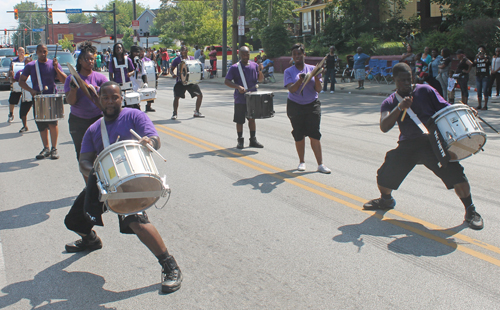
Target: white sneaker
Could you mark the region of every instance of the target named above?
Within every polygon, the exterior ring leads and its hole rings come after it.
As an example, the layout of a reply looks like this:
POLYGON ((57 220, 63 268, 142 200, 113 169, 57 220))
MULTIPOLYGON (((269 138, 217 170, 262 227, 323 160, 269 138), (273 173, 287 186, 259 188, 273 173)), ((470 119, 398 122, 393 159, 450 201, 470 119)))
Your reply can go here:
POLYGON ((324 90, 321 90, 320 93, 324 93, 324 90))
POLYGON ((299 171, 305 171, 306 169, 306 164, 304 163, 300 163, 297 169, 299 171))
POLYGON ((335 91, 330 91, 331 94, 335 93, 333 92, 335 91))
POLYGON ((318 170, 317 171, 325 174, 329 174, 331 173, 331 169, 330 169, 323 164, 322 164, 318 166, 318 170))
POLYGON ((178 114, 174 113, 171 118, 171 120, 176 120, 177 119, 177 115, 178 114))
POLYGON ((198 111, 195 110, 194 113, 193 117, 198 118, 204 118, 205 116, 198 111))

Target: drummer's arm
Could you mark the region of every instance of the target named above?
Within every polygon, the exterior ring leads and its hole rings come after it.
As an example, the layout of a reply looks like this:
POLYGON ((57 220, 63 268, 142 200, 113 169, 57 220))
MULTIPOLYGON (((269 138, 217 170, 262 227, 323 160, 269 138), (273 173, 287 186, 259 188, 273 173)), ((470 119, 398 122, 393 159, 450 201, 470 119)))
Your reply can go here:
POLYGON ((155 150, 157 150, 161 147, 160 138, 157 136, 149 136, 151 137, 143 136, 138 142, 143 145, 146 146, 146 144, 150 144, 155 150))
POLYGON ((81 153, 80 156, 79 163, 80 171, 84 176, 84 177, 88 178, 91 170, 93 169, 93 164, 95 157, 96 159, 96 154, 93 152, 88 152, 86 153, 81 153))
POLYGON ((315 83, 314 88, 316 92, 320 92, 322 90, 321 79, 320 80, 319 76, 315 76, 317 77, 313 77, 315 81, 315 83))
POLYGON ((30 93, 33 97, 36 95, 36 91, 27 85, 26 80, 27 82, 28 77, 22 74, 20 76, 19 82, 19 86, 30 93))
POLYGON ((289 92, 294 93, 297 91, 298 91, 304 80, 305 75, 300 75, 298 80, 294 83, 290 83, 286 85, 286 86, 289 91, 289 92))
POLYGON ((403 101, 398 104, 392 111, 385 111, 381 112, 380 127, 381 131, 385 133, 391 130, 404 110, 411 107, 412 99, 409 97, 405 97, 403 101))
POLYGON ((245 91, 244 87, 235 83, 234 83, 228 79, 225 79, 225 85, 231 88, 237 89, 239 92, 243 94, 245 91))
POLYGON ((56 75, 58 80, 62 83, 64 83, 67 77, 65 73, 62 70, 62 69, 58 63, 57 59, 54 59, 53 61, 55 72, 56 70, 56 75))
POLYGON ((260 82, 264 81, 264 76, 262 72, 263 68, 262 64, 258 64, 258 82, 260 82))
POLYGON ((78 87, 77 88, 71 80, 69 84, 70 86, 70 91, 65 93, 66 99, 69 104, 72 105, 76 104, 77 100, 78 101, 77 97, 77 93, 78 87))

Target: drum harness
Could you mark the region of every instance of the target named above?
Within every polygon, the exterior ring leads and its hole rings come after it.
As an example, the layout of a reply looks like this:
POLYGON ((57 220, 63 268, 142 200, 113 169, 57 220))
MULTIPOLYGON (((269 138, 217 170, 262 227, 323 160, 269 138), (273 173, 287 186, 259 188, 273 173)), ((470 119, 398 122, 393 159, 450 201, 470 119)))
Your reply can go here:
POLYGON ((241 81, 242 79, 243 87, 246 89, 244 90, 248 90, 248 85, 247 87, 246 79, 244 73, 242 69, 241 61, 239 62, 238 63, 238 68, 240 75, 241 81))
MULTIPOLYGON (((44 88, 43 89, 43 84, 42 84, 38 60, 36 60, 35 65, 36 72, 38 85, 39 87, 40 92, 44 93, 43 92, 44 88)), ((57 88, 54 88, 54 94, 56 89, 57 88)))
MULTIPOLYGON (((411 109, 412 108, 408 108, 407 111, 407 113, 413 121, 420 129, 424 134, 429 134, 429 133, 426 127, 421 121, 418 117, 411 109)), ((398 101, 401 102, 404 100, 396 91, 395 94, 395 95, 398 101)))

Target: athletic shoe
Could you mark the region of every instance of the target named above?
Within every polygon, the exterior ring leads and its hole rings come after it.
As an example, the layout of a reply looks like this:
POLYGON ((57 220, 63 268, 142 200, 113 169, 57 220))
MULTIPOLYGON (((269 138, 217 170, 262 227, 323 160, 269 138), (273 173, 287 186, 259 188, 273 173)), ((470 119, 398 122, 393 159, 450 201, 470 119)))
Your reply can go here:
POLYGON ((40 154, 36 156, 36 159, 43 159, 49 157, 51 153, 49 149, 48 148, 44 148, 40 153, 40 154))
POLYGON ((24 126, 19 130, 19 133, 27 132, 28 130, 28 128, 24 126))
POLYGON ((84 251, 86 250, 91 251, 97 250, 102 248, 102 242, 100 238, 98 237, 94 231, 92 231, 88 236, 84 237, 83 238, 71 243, 65 244, 65 248, 68 253, 72 253, 84 251))
POLYGON ((394 198, 388 199, 380 198, 376 198, 378 199, 373 199, 363 205, 364 210, 387 210, 395 208, 396 202, 394 198))
POLYGON ((321 89, 320 93, 324 93, 326 91, 322 90, 321 89))
POLYGON ((488 110, 488 108, 489 107, 485 106, 480 110, 488 110))
POLYGON ((238 138, 237 141, 238 141, 237 148, 239 149, 243 149, 244 147, 244 138, 238 138))
POLYGON ((466 223, 467 221, 471 229, 480 230, 484 228, 484 224, 483 220, 480 215, 475 210, 475 208, 473 204, 466 209, 465 219, 466 223))
POLYGON ((364 89, 364 86, 363 86, 358 89, 364 89))
POLYGON ((53 159, 59 159, 59 156, 56 148, 54 147, 53 146, 50 152, 50 158, 53 159))
POLYGON ((203 118, 206 116, 202 115, 199 111, 194 111, 194 113, 193 117, 198 118, 203 118))
POLYGON ((325 174, 329 174, 331 173, 331 169, 330 169, 323 164, 321 164, 320 166, 319 164, 317 171, 325 174))
POLYGON ((331 94, 335 93, 333 92, 335 91, 330 91, 331 94))
POLYGON ((155 112, 157 111, 149 106, 146 106, 146 107, 145 111, 148 112, 155 112))
POLYGON ((8 122, 11 123, 14 119, 13 113, 9 113, 8 118, 8 122))
POLYGON ((306 169, 306 164, 304 163, 300 163, 297 169, 299 171, 305 171, 306 169))
POLYGON ((357 87, 354 89, 363 89, 361 87, 357 87))
POLYGON ((171 120, 176 120, 177 118, 177 113, 174 112, 171 118, 171 120))
POLYGON ((264 148, 264 146, 258 142, 256 138, 254 137, 252 138, 250 138, 250 140, 249 147, 262 148, 264 148))
POLYGON ((164 293, 171 293, 176 291, 180 288, 181 284, 183 278, 182 273, 175 260, 173 256, 169 256, 163 261, 159 263, 162 265, 162 272, 161 277, 162 275, 161 291, 164 293))

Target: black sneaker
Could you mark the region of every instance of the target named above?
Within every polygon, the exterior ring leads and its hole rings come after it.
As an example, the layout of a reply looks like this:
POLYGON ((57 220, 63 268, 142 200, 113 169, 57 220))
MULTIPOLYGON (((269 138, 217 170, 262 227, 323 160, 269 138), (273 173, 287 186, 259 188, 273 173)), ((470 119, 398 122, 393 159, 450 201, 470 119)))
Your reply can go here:
POLYGON ((264 146, 258 142, 256 138, 254 137, 252 138, 250 138, 250 140, 249 147, 264 148, 264 146))
POLYGON ((24 126, 19 130, 19 133, 27 132, 28 131, 28 127, 24 126))
POLYGON ((475 210, 475 208, 473 204, 466 209, 465 219, 466 223, 467 221, 471 229, 480 230, 484 228, 484 223, 482 217, 475 210))
POLYGON ((146 106, 146 110, 144 111, 149 112, 155 112, 157 111, 149 106, 146 106))
POLYGON ((237 147, 239 149, 243 149, 244 147, 244 138, 238 138, 238 142, 237 147))
POLYGON ((161 262, 162 268, 162 275, 161 291, 164 293, 171 293, 176 291, 180 288, 183 277, 182 278, 182 273, 175 260, 173 256, 168 256, 165 261, 161 262))
POLYGON ((65 245, 65 248, 68 253, 72 253, 84 251, 86 250, 91 251, 97 250, 102 248, 102 242, 100 238, 96 235, 94 231, 93 230, 91 234, 76 241, 65 245))
POLYGON ((51 151, 50 152, 50 158, 53 159, 59 159, 59 156, 56 148, 52 147, 51 151))
POLYGON ((387 210, 395 208, 396 202, 394 198, 389 199, 377 198, 378 199, 373 199, 363 205, 363 209, 368 210, 387 210))
POLYGON ((49 157, 51 153, 49 149, 48 148, 44 148, 36 157, 36 159, 43 159, 49 157))
POLYGON ((14 120, 14 116, 13 113, 9 113, 8 118, 8 122, 10 123, 14 120))

